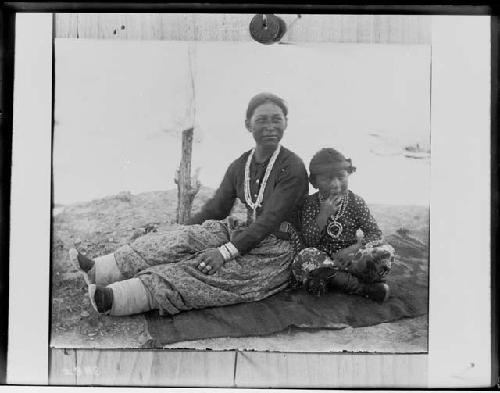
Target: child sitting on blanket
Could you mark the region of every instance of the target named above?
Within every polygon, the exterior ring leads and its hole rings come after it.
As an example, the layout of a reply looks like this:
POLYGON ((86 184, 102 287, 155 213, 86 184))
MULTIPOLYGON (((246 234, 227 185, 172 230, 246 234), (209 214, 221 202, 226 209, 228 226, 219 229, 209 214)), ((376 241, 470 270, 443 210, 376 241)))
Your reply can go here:
POLYGON ((389 296, 389 287, 384 279, 391 267, 391 263, 394 259, 394 248, 383 242, 382 233, 363 199, 348 189, 348 178, 355 170, 351 160, 333 148, 324 148, 314 155, 309 165, 310 183, 319 191, 307 197, 302 210, 302 232, 305 248, 296 255, 292 264, 293 281, 296 286, 303 285, 311 294, 320 295, 331 289, 364 296, 379 302, 384 302, 389 296), (360 228, 365 236, 359 240, 356 233, 360 228))

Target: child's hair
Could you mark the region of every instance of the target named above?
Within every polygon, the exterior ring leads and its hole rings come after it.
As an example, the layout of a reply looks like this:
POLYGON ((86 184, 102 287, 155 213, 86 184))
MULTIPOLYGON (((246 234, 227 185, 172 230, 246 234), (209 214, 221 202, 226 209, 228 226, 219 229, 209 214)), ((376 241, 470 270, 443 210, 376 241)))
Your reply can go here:
POLYGON ((342 153, 332 148, 323 148, 316 153, 311 160, 309 166, 309 182, 316 188, 316 175, 323 173, 333 172, 337 170, 346 170, 350 174, 356 172, 356 167, 353 166, 351 158, 346 158, 342 153))

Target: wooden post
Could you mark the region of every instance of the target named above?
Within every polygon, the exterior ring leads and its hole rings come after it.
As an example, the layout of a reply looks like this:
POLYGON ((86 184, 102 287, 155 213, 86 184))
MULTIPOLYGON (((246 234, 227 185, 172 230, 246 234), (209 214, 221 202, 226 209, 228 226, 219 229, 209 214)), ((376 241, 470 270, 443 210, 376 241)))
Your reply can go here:
POLYGON ((177 184, 178 192, 177 215, 177 223, 184 224, 189 220, 191 211, 192 203, 201 185, 197 178, 191 178, 191 158, 192 154, 193 128, 190 128, 182 132, 182 151, 181 160, 177 175, 175 180, 177 184))
POLYGON ((190 218, 192 203, 201 186, 197 176, 191 179, 191 164, 192 148, 194 127, 196 116, 196 105, 194 59, 194 55, 195 48, 192 43, 188 48, 189 81, 190 101, 187 108, 187 114, 193 124, 194 125, 182 131, 182 145, 181 160, 179 168, 177 172, 175 180, 178 189, 177 222, 184 225, 190 218))

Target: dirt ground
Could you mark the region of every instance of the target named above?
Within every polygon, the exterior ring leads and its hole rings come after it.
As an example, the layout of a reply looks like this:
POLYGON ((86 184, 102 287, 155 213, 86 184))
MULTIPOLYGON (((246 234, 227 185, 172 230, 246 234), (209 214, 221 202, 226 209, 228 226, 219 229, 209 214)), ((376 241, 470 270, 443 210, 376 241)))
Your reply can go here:
MULTIPOLYGON (((59 206, 54 210, 53 219, 51 318, 51 346, 62 348, 139 348, 149 340, 144 316, 128 317, 114 317, 99 315, 90 305, 85 282, 69 262, 68 250, 75 245, 91 257, 111 252, 118 247, 155 228, 167 230, 176 228, 175 220, 176 190, 165 192, 152 192, 135 195, 126 192, 110 197, 70 206, 59 206)), ((334 351, 377 352, 427 352, 427 339, 428 323, 426 316, 363 328, 323 329, 293 329, 268 336, 258 337, 209 339, 172 344, 165 348, 186 348, 222 350, 245 349, 276 351, 299 351, 322 352, 334 351)), ((428 246, 429 221, 428 208, 416 206, 395 206, 373 205, 371 210, 385 234, 408 233, 424 245, 428 246)), ((196 211, 212 192, 208 189, 202 189, 193 206, 196 211)))

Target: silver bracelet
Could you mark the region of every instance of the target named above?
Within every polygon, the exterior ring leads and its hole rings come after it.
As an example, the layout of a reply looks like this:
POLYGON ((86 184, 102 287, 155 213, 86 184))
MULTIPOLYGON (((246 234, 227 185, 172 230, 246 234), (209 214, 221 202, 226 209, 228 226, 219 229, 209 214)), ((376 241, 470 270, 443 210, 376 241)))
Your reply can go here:
POLYGON ((232 242, 228 242, 224 244, 231 257, 231 259, 236 258, 238 255, 239 257, 239 252, 232 242))
POLYGON ((225 246, 226 245, 221 245, 223 246, 218 247, 219 252, 221 253, 224 260, 226 262, 232 259, 230 252, 228 250, 225 246))

